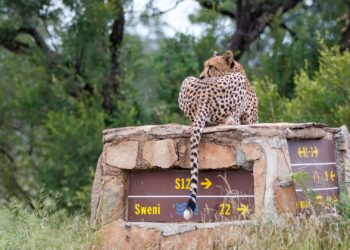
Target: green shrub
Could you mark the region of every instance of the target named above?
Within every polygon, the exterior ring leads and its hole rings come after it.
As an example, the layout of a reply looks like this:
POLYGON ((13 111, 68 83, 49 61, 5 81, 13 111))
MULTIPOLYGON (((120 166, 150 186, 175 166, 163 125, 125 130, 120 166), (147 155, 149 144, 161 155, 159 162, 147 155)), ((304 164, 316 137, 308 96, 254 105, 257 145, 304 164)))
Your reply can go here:
POLYGON ((331 126, 338 126, 344 124, 350 125, 350 108, 349 104, 350 100, 350 52, 348 51, 341 54, 337 47, 329 48, 324 46, 320 52, 319 63, 319 69, 311 76, 308 75, 306 69, 302 70, 295 78, 295 97, 285 104, 286 111, 284 118, 291 122, 304 122, 311 121, 325 123, 331 126))
POLYGON ((259 122, 316 122, 325 123, 331 126, 340 126, 343 124, 350 126, 350 67, 350 52, 346 51, 340 54, 338 47, 328 48, 324 45, 321 45, 320 56, 318 60, 319 68, 310 76, 308 73, 308 67, 306 66, 294 77, 295 89, 295 94, 293 98, 289 99, 283 97, 279 94, 277 85, 268 78, 256 79, 254 83, 259 102, 259 122))

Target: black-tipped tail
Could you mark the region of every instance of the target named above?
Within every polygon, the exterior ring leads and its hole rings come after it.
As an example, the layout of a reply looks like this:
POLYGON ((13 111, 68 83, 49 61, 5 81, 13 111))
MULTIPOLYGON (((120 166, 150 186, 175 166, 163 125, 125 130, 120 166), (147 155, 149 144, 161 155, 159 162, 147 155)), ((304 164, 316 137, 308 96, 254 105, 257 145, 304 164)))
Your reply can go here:
POLYGON ((191 197, 188 201, 187 205, 186 210, 185 210, 183 215, 186 220, 192 219, 191 218, 193 215, 196 208, 196 204, 192 199, 191 197))
POLYGON ((188 201, 187 206, 186 208, 189 209, 193 210, 191 211, 194 212, 196 208, 196 204, 191 197, 188 201))

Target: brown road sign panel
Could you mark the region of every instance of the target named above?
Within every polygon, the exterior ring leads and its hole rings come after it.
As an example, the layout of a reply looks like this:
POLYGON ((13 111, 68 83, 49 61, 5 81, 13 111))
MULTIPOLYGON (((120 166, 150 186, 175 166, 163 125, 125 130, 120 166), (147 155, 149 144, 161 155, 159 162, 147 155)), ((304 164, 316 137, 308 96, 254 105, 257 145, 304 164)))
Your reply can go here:
POLYGON ((291 160, 292 164, 311 163, 320 163, 335 162, 335 154, 334 144, 331 140, 322 139, 320 140, 308 140, 288 141, 288 145, 289 153, 291 160))
MULTIPOLYGON (((179 171, 164 171, 160 172, 144 171, 130 173, 129 180, 128 207, 128 221, 166 222, 178 222, 185 221, 183 218, 183 212, 186 207, 190 186, 190 174, 188 170, 183 170, 179 171)), ((199 187, 197 199, 198 208, 195 213, 191 221, 202 222, 249 219, 254 210, 254 185, 252 172, 241 170, 234 170, 230 171, 200 171, 199 180, 199 187)))
MULTIPOLYGON (((309 179, 305 184, 305 188, 314 191, 315 195, 314 205, 326 212, 331 205, 339 201, 339 188, 337 176, 335 157, 335 149, 333 141, 322 139, 320 140, 288 141, 288 148, 291 161, 292 171, 295 173, 301 171, 308 173, 309 179)), ((310 200, 303 194, 305 193, 298 182, 296 186, 297 198, 297 202, 296 206, 299 212, 310 212, 311 206, 310 200)))

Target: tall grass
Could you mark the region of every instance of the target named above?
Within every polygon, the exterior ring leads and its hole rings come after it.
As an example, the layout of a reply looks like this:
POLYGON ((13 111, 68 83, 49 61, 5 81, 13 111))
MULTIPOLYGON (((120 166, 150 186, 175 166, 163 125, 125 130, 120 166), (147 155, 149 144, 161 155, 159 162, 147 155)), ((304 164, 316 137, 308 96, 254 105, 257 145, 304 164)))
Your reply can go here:
MULTIPOLYGON (((230 249, 255 250, 266 249, 278 250, 282 249, 305 250, 316 250, 321 249, 330 250, 337 249, 346 250, 350 249, 350 220, 344 220, 340 217, 327 217, 320 218, 314 217, 306 218, 291 219, 287 222, 278 221, 264 221, 262 220, 254 223, 241 225, 238 232, 232 232, 232 240, 229 244, 234 246, 230 249)), ((219 244, 219 248, 224 249, 228 248, 229 246, 225 244, 219 244)))
MULTIPOLYGON (((343 199, 344 203, 339 204, 339 215, 335 216, 312 216, 307 218, 302 216, 296 218, 292 217, 285 220, 279 219, 275 221, 267 221, 263 219, 257 219, 252 222, 232 227, 235 229, 225 235, 223 240, 215 243, 215 249, 256 250, 265 249, 279 250, 281 249, 302 250, 306 249, 311 250, 325 249, 330 250, 336 249, 345 250, 350 249, 350 206, 349 199, 343 199)), ((38 250, 45 249, 91 249, 92 243, 97 240, 90 228, 87 217, 83 215, 68 216, 63 212, 49 213, 45 207, 32 209, 27 208, 24 203, 17 200, 13 200, 8 204, 0 208, 0 249, 33 249, 38 250)), ((217 239, 224 237, 221 234, 217 239)), ((115 249, 119 249, 117 245, 115 249)))
POLYGON ((50 214, 44 209, 30 209, 24 205, 24 203, 17 200, 12 200, 8 205, 0 207, 0 249, 46 249, 89 249, 93 239, 91 229, 90 231, 88 220, 84 215, 67 216, 63 211, 57 212, 50 214))

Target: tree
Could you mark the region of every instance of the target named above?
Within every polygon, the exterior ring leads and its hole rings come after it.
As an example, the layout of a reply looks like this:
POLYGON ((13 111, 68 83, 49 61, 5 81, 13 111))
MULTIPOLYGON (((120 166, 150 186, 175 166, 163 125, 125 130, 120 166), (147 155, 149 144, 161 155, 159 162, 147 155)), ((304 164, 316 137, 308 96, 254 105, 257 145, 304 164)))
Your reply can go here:
MULTIPOLYGON (((328 1, 312 1, 311 5, 303 3, 301 0, 287 0, 257 1, 245 0, 227 1, 217 0, 213 1, 203 0, 198 0, 198 1, 202 7, 216 12, 235 21, 235 29, 228 41, 226 48, 237 52, 237 58, 239 58, 244 52, 248 50, 251 44, 263 34, 266 28, 270 26, 276 16, 282 16, 290 11, 298 5, 300 5, 303 10, 307 10, 315 6, 319 11, 320 10, 319 6, 328 6, 328 1)), ((350 25, 348 21, 343 28, 342 36, 338 42, 342 51, 349 46, 350 33, 349 29, 350 25)), ((279 23, 280 27, 284 29, 294 36, 299 32, 289 28, 288 22, 284 22, 282 18, 279 23)), ((341 11, 337 17, 341 17, 346 13, 349 6, 343 6, 341 11)), ((343 0, 341 4, 331 1, 329 4, 350 5, 343 0)), ((325 9, 329 12, 331 9, 325 9)))
POLYGON ((301 0, 268 1, 262 1, 238 0, 233 4, 228 4, 227 1, 213 1, 199 0, 199 2, 204 8, 213 9, 219 12, 219 13, 235 20, 235 29, 228 42, 227 49, 237 52, 236 58, 239 58, 241 54, 248 50, 252 42, 254 42, 264 31, 271 23, 276 15, 285 13, 296 6, 301 0))
POLYGON ((61 6, 50 0, 24 1, 12 1, 2 0, 0 4, 0 70, 1 74, 0 85, 0 140, 0 184, 6 191, 6 199, 15 194, 30 201, 44 183, 48 192, 60 192, 62 196, 60 206, 72 209, 87 207, 92 176, 101 145, 101 132, 117 114, 117 100, 121 98, 122 71, 119 65, 119 59, 124 33, 124 0, 101 1, 97 0, 81 1, 70 0, 64 1, 61 6))
POLYGON ((42 57, 42 63, 49 63, 50 69, 57 68, 62 69, 61 64, 65 69, 53 72, 66 78, 73 77, 80 78, 84 83, 78 88, 73 90, 69 88, 68 92, 71 96, 78 97, 82 91, 86 91, 93 95, 94 88, 91 84, 89 77, 91 68, 86 63, 88 53, 94 53, 97 60, 107 59, 106 55, 109 55, 109 62, 104 62, 108 70, 101 86, 98 86, 98 93, 103 97, 103 108, 111 112, 116 108, 113 104, 113 96, 118 95, 120 72, 118 65, 118 55, 123 40, 125 16, 124 15, 123 0, 108 1, 104 4, 99 1, 65 1, 66 5, 61 8, 55 7, 53 2, 49 0, 42 1, 32 1, 28 2, 24 1, 2 1, 0 8, 2 15, 0 29, 0 45, 4 48, 16 54, 26 55, 30 55, 40 50, 42 57), (66 26, 61 27, 60 24, 62 17, 61 12, 71 10, 75 16, 71 23, 66 26), (63 39, 63 49, 56 46, 57 39, 63 39), (52 38, 53 35, 57 36, 59 33, 61 37, 52 38), (72 47, 64 47, 66 42, 72 47), (55 33, 50 32, 49 29, 54 29, 55 33), (47 44, 49 40, 52 44, 47 44), (66 54, 66 52, 71 52, 71 54, 66 54), (63 31, 67 29, 68 32, 63 31))

